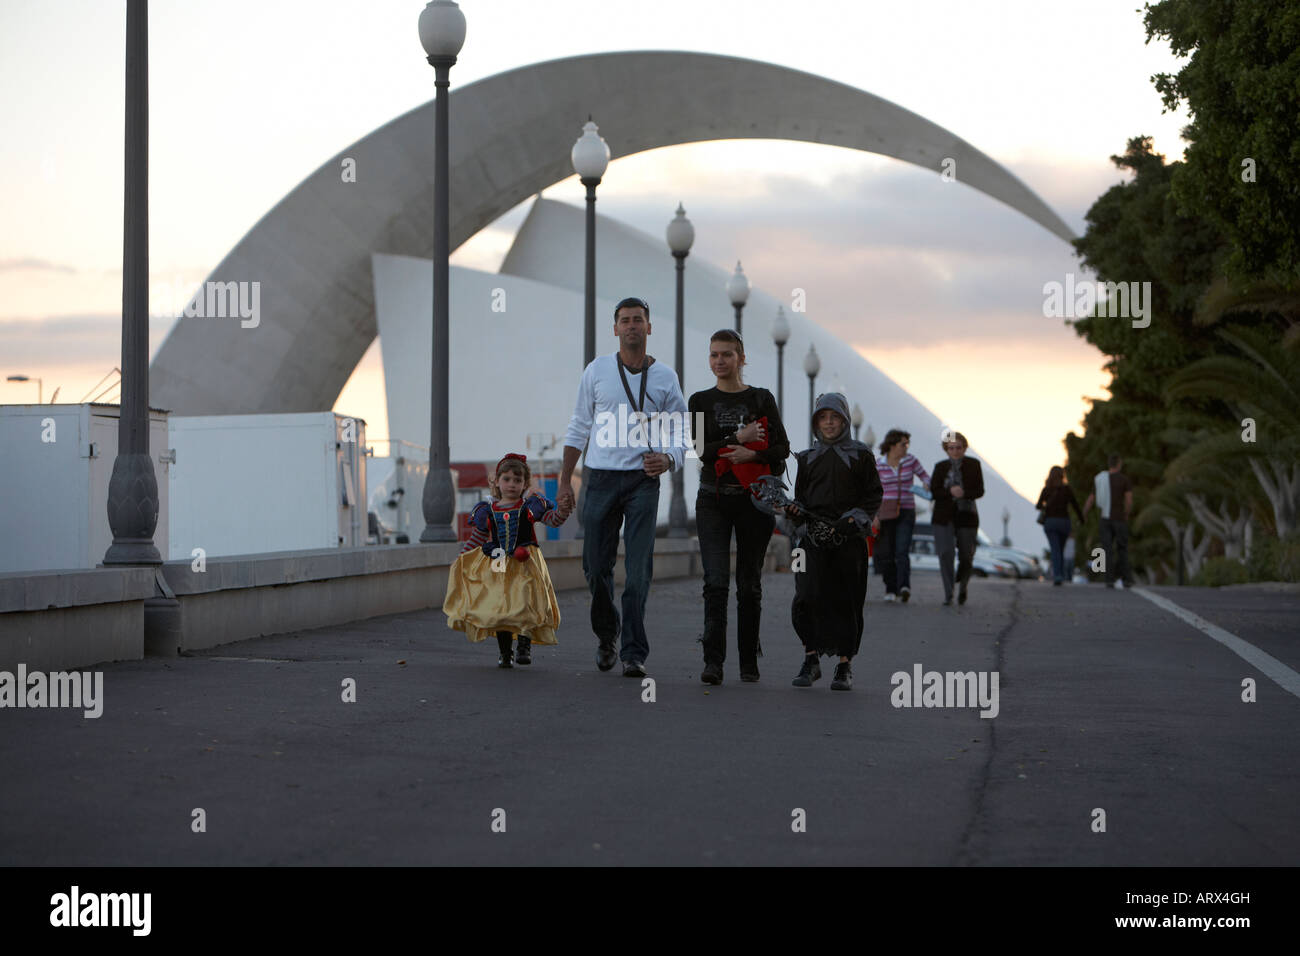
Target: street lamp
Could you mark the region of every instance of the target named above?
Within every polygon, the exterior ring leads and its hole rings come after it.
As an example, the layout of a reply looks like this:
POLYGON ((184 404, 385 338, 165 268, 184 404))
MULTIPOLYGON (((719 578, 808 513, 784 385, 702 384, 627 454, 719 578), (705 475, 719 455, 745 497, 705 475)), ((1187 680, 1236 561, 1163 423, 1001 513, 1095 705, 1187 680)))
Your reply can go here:
POLYGON ((147 0, 128 0, 126 13, 125 92, 124 218, 122 283, 121 394, 119 402, 118 447, 109 483, 106 508, 113 539, 103 558, 104 565, 161 565, 163 559, 153 541, 159 514, 159 492, 150 452, 148 396, 149 275, 148 144, 148 27, 147 0))
POLYGON ((852 425, 854 430, 854 439, 858 439, 861 426, 864 420, 864 414, 859 404, 855 403, 852 409, 851 416, 852 425))
POLYGON ((730 301, 735 311, 735 330, 739 336, 742 332, 742 315, 750 290, 750 284, 742 269, 740 261, 738 259, 734 274, 727 281, 726 288, 730 301))
MULTIPOLYGON (((684 210, 684 206, 680 203, 675 217, 669 224, 666 231, 666 239, 672 255, 676 261, 676 334, 675 362, 680 385, 684 395, 684 272, 685 262, 694 239, 694 229, 684 210)), ((672 494, 669 513, 669 537, 676 538, 687 537, 683 468, 674 468, 671 476, 672 494)))
POLYGON ((815 379, 821 368, 821 362, 815 350, 815 345, 810 345, 809 351, 805 356, 803 364, 805 372, 809 379, 809 447, 813 446, 814 434, 812 422, 815 405, 815 398, 814 387, 815 379))
POLYGON ((585 332, 584 339, 584 368, 594 360, 596 347, 595 290, 596 263, 595 236, 596 223, 595 214, 596 190, 606 170, 610 157, 609 147, 599 135, 597 125, 589 118, 571 151, 571 162, 586 190, 585 332))
POLYGON ((1001 517, 1003 522, 1004 530, 1001 546, 1010 548, 1011 542, 1009 538, 1008 527, 1009 521, 1011 516, 1008 508, 1004 506, 1001 517))
POLYGON ((784 417, 783 388, 783 350, 790 337, 791 332, 789 323, 785 316, 783 307, 778 306, 778 313, 771 327, 772 338, 777 348, 777 361, 778 409, 784 417))
POLYGON ((23 374, 15 374, 7 377, 7 381, 14 382, 26 382, 34 380, 38 383, 38 404, 43 404, 43 382, 41 378, 33 378, 23 374))
POLYGON ((870 448, 874 448, 876 441, 876 436, 872 427, 868 425, 865 439, 865 443, 870 448))
POLYGON ((431 0, 419 16, 418 33, 429 63, 435 70, 435 148, 433 280, 433 320, 429 465, 422 497, 422 509, 426 524, 420 538, 421 543, 455 541, 458 534, 452 526, 455 512, 455 493, 449 465, 449 72, 464 42, 466 27, 465 17, 454 0, 431 0))

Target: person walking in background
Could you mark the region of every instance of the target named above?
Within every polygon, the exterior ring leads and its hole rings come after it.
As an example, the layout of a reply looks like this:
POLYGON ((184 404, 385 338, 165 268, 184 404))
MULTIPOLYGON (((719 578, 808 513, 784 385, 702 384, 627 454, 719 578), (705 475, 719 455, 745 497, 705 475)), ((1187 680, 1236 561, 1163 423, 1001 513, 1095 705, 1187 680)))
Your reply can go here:
POLYGON ((1069 508, 1073 508, 1081 524, 1084 517, 1073 491, 1066 481, 1064 469, 1060 466, 1053 466, 1050 470, 1044 487, 1040 493, 1036 507, 1044 513, 1041 519, 1050 547, 1054 586, 1059 586, 1070 577, 1065 565, 1065 546, 1071 534, 1071 525, 1068 512, 1069 508))
POLYGON ((1084 516, 1089 512, 1095 500, 1100 512, 1100 529, 1101 545, 1105 553, 1105 580, 1107 588, 1115 588, 1117 575, 1119 589, 1134 586, 1128 557, 1129 521, 1132 510, 1133 494, 1131 480, 1121 472, 1123 462, 1119 455, 1113 454, 1108 457, 1108 469, 1094 476, 1094 489, 1085 503, 1083 510, 1084 516))
POLYGON ((890 429, 881 445, 876 463, 884 495, 880 510, 872 526, 878 536, 875 546, 875 562, 884 579, 886 591, 885 602, 908 601, 910 597, 910 547, 916 519, 915 500, 911 489, 915 478, 928 485, 930 477, 918 460, 909 453, 910 433, 897 429, 890 429))
POLYGON ((952 604, 954 580, 953 569, 954 550, 958 556, 956 581, 959 587, 958 604, 966 603, 968 581, 972 571, 979 521, 976 500, 984 494, 981 462, 965 454, 969 444, 962 433, 949 433, 942 446, 949 457, 936 464, 930 484, 933 500, 932 524, 945 595, 944 605, 952 604))
POLYGON ((704 580, 703 683, 721 684, 726 653, 731 544, 734 536, 736 553, 737 635, 741 681, 759 681, 762 566, 775 523, 774 517, 755 507, 749 485, 762 474, 782 475, 790 447, 773 394, 766 389, 745 385, 740 377, 745 361, 744 343, 738 333, 725 328, 713 334, 709 346, 709 364, 716 377, 715 387, 692 394, 688 403, 692 423, 702 418, 701 476, 695 511, 704 580))

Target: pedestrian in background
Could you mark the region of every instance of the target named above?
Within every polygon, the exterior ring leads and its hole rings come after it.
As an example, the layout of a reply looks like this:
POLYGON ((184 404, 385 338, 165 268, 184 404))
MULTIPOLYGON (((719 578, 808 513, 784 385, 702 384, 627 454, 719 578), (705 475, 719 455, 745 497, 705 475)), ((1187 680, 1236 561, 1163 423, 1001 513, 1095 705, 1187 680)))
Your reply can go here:
POLYGON ((950 433, 942 445, 949 458, 936 463, 930 484, 933 500, 932 524, 945 595, 944 605, 951 605, 954 585, 953 563, 955 550, 958 557, 956 580, 959 588, 958 603, 963 605, 967 599, 967 585, 972 572, 979 522, 976 500, 984 494, 981 462, 965 454, 969 444, 962 433, 950 433))
POLYGON ((1120 589, 1134 586, 1128 557, 1129 523, 1133 501, 1132 482, 1121 470, 1123 462, 1119 455, 1113 454, 1108 457, 1108 469, 1094 476, 1094 491, 1089 495, 1082 512, 1087 514, 1095 500, 1101 513, 1100 520, 1101 545, 1105 553, 1105 581, 1108 588, 1115 588, 1117 575, 1120 589))
POLYGON ((911 489, 915 479, 927 485, 931 478, 917 458, 909 453, 910 433, 897 429, 891 429, 881 444, 876 463, 884 495, 880 509, 872 528, 877 532, 874 557, 877 568, 883 576, 886 590, 885 602, 908 601, 910 597, 910 547, 916 519, 915 499, 911 489))
POLYGON ((1043 513, 1040 519, 1050 546, 1054 586, 1059 586, 1070 577, 1066 569, 1065 554, 1066 543, 1070 537, 1072 529, 1069 517, 1069 508, 1073 508, 1080 522, 1083 523, 1083 515, 1073 491, 1066 481, 1064 469, 1054 465, 1050 470, 1044 487, 1040 493, 1036 507, 1043 513))

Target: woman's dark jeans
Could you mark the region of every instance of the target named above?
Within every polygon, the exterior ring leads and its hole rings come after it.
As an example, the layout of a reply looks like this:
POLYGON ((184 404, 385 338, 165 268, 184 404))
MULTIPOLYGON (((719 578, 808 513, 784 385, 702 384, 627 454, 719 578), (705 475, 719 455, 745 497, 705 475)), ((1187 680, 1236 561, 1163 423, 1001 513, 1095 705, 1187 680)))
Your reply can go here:
POLYGON ((898 518, 882 520, 874 548, 874 558, 877 568, 883 577, 887 594, 898 594, 904 586, 910 588, 910 549, 916 517, 915 509, 901 509, 898 518))
POLYGON ((1064 558, 1064 548, 1071 532, 1070 517, 1049 517, 1045 519, 1043 526, 1050 545, 1053 577, 1054 581, 1061 581, 1068 580, 1070 576, 1066 574, 1064 558))
POLYGON ((762 566, 775 523, 774 518, 760 511, 753 505, 749 494, 727 495, 701 490, 696 499, 696 523, 704 574, 703 596, 705 605, 704 658, 706 664, 722 664, 726 658, 727 608, 730 580, 730 548, 734 531, 737 555, 736 569, 738 646, 741 673, 757 673, 761 608, 761 588, 762 566))

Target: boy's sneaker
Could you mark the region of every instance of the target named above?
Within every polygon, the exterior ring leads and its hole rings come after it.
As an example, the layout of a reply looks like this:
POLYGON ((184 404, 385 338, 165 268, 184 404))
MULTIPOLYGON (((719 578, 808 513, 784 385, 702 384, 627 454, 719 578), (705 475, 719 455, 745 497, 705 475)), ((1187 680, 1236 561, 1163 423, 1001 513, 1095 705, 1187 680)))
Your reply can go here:
POLYGON ((900 600, 904 603, 908 602, 910 598, 910 587, 905 586, 900 589, 899 596, 900 600))
POLYGON ((897 599, 896 595, 892 593, 887 593, 884 598, 885 603, 891 603, 896 601, 897 599))
POLYGON ((1115 582, 1115 590, 1124 590, 1126 586, 1123 580, 1119 580, 1115 582))
POLYGON ((715 663, 707 663, 701 675, 701 681, 706 684, 719 685, 723 682, 723 669, 722 665, 715 663))
POLYGON ((760 675, 756 667, 751 670, 746 670, 742 669, 741 674, 741 682, 759 682, 760 678, 760 675))
POLYGON ((832 690, 849 691, 852 687, 852 676, 850 662, 839 662, 836 667, 834 677, 830 686, 832 690))
POLYGON ((809 687, 822 676, 819 662, 816 656, 806 655, 799 674, 792 680, 792 685, 798 687, 809 687))
POLYGON ((531 665, 530 637, 520 634, 517 639, 517 646, 515 656, 515 662, 520 665, 531 665))

